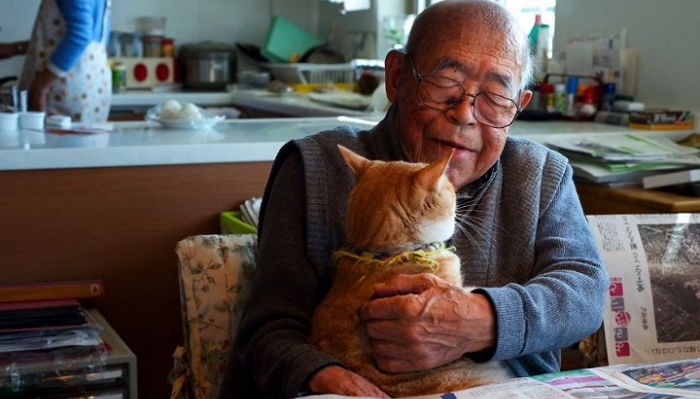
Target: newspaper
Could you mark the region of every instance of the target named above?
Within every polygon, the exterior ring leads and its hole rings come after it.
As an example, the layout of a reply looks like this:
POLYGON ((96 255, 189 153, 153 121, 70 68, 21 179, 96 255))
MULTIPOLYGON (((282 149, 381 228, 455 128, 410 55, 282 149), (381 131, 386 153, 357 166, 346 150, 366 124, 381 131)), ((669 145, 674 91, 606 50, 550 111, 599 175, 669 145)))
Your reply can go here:
MULTIPOLYGON (((652 399, 700 398, 700 358, 654 364, 614 366, 576 370, 512 379, 501 383, 483 386, 452 392, 412 397, 403 399, 507 399, 511 398, 532 399, 598 399, 605 398, 652 399)), ((349 397, 338 395, 316 395, 304 397, 307 399, 340 399, 349 397)))
POLYGON ((604 327, 609 364, 663 362, 700 356, 700 214, 651 214, 647 215, 604 215, 588 216, 592 231, 596 239, 611 280, 609 292, 605 302, 604 327))
POLYGON ((649 137, 633 133, 606 136, 604 140, 582 137, 548 139, 545 144, 556 149, 569 151, 607 162, 640 162, 661 161, 696 164, 699 158, 691 157, 700 151, 695 148, 681 145, 667 138, 661 137, 649 137))

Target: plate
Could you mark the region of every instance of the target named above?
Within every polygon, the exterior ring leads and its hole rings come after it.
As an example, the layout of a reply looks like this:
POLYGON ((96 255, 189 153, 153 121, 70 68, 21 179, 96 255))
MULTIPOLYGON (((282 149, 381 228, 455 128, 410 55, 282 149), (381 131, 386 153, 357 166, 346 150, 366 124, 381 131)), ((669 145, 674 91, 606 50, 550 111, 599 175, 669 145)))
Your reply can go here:
POLYGON ((207 129, 212 127, 225 118, 222 116, 214 116, 216 117, 207 118, 199 120, 190 120, 168 119, 164 119, 160 118, 151 120, 160 124, 164 127, 169 129, 186 130, 192 130, 207 129))

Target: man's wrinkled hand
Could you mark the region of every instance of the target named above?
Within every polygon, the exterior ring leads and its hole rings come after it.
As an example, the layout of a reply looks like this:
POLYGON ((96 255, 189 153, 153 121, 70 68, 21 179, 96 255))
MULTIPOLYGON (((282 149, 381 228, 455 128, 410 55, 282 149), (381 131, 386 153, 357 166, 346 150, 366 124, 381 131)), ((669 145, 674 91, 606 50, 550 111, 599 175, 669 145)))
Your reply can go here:
POLYGON ((379 398, 391 398, 389 396, 363 377, 342 367, 336 366, 329 366, 320 370, 313 376, 309 382, 309 388, 312 392, 319 393, 335 394, 349 396, 367 396, 379 398))
POLYGON ((495 344, 495 314, 489 299, 481 294, 470 293, 431 274, 406 274, 393 277, 386 282, 375 285, 375 297, 360 308, 360 314, 374 351, 374 357, 378 367, 386 372, 405 372, 423 370, 439 366, 457 359, 466 353, 479 351, 491 347, 495 344))

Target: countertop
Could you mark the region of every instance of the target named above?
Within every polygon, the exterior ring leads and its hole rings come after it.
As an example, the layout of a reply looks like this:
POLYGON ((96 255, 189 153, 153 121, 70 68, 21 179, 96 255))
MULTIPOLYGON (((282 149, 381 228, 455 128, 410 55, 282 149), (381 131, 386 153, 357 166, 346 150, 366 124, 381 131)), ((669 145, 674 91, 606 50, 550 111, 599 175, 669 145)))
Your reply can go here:
MULTIPOLYGON (((368 128, 374 125, 382 116, 365 116, 361 118, 351 117, 291 118, 225 120, 210 130, 195 131, 165 129, 153 122, 114 122, 112 132, 88 134, 55 134, 32 130, 0 131, 0 170, 19 170, 179 164, 272 161, 283 144, 290 140, 299 138, 341 125, 350 125, 362 128, 368 128)), ((634 131, 630 128, 586 122, 534 122, 518 121, 511 127, 510 134, 542 141, 552 136, 571 135, 602 136, 614 132, 634 131)), ((667 132, 634 130, 639 134, 662 135, 674 139, 686 136, 689 131, 673 131, 667 132)))
POLYGON ((317 117, 346 115, 365 116, 367 112, 321 104, 310 99, 304 94, 295 93, 277 94, 265 90, 255 89, 243 89, 233 86, 230 91, 212 92, 185 91, 181 90, 160 92, 145 90, 132 90, 122 93, 113 94, 111 104, 113 110, 119 110, 137 108, 149 108, 171 99, 183 102, 191 102, 203 107, 232 106, 241 106, 254 108, 266 111, 303 117, 317 117))

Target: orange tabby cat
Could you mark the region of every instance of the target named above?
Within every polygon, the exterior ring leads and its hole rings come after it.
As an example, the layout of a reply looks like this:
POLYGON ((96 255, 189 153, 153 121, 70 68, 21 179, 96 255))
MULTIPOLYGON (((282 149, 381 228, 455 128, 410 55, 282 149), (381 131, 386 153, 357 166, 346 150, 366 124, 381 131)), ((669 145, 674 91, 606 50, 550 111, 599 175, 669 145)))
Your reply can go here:
POLYGON ((342 156, 356 177, 356 183, 349 197, 346 220, 346 233, 349 247, 335 253, 336 265, 335 281, 329 292, 314 312, 310 342, 338 358, 350 369, 363 376, 393 397, 448 392, 502 380, 511 375, 501 362, 477 363, 463 358, 443 366, 420 372, 398 373, 386 373, 379 370, 373 361, 371 348, 358 316, 359 307, 371 299, 374 292, 374 285, 398 274, 432 273, 457 286, 462 286, 459 258, 442 244, 454 233, 456 198, 454 188, 444 174, 452 154, 447 155, 430 164, 371 161, 339 145, 342 156))

